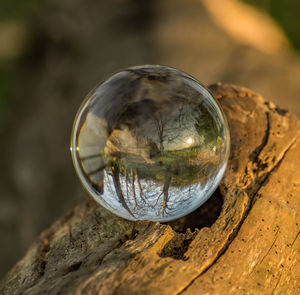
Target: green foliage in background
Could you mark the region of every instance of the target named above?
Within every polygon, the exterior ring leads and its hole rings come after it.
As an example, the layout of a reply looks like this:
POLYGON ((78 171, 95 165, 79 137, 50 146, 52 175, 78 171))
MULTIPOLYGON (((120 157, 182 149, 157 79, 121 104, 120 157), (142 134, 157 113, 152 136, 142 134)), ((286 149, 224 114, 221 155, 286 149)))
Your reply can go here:
MULTIPOLYGON (((17 70, 20 64, 26 57, 25 46, 19 56, 11 57, 0 56, 0 128, 5 123, 9 108, 12 102, 13 97, 15 92, 17 80, 17 70)), ((6 26, 8 24, 16 22, 21 25, 23 24, 26 25, 27 21, 33 13, 35 13, 41 5, 42 1, 34 0, 2 0, 0 3, 0 32, 5 34, 6 26)), ((4 41, 0 39, 0 45, 4 41)))
POLYGON ((14 19, 22 19, 26 18, 29 14, 33 13, 38 7, 42 1, 34 0, 1 0, 0 3, 0 24, 4 21, 8 21, 14 19))
POLYGON ((13 94, 13 89, 15 78, 15 74, 11 67, 10 67, 6 65, 5 67, 0 65, 0 125, 2 125, 3 121, 5 118, 5 116, 3 112, 7 108, 9 103, 9 99, 13 94))
POLYGON ((263 10, 273 17, 282 28, 291 42, 294 47, 299 50, 300 48, 300 0, 242 0, 245 2, 263 10))
POLYGON ((4 124, 6 120, 8 110, 11 102, 11 98, 12 98, 14 94, 14 90, 16 86, 16 75, 15 71, 16 65, 15 63, 7 63, 3 64, 0 60, 0 130, 2 129, 1 128, 4 124))

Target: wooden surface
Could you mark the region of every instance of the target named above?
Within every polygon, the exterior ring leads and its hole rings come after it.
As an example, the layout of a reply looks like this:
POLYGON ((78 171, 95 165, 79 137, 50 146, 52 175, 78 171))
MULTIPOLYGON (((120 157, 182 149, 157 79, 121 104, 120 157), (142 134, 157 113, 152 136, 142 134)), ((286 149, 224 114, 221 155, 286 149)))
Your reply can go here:
POLYGON ((18 262, 0 283, 0 294, 182 294, 300 294, 299 236, 300 186, 300 165, 299 120, 288 112, 277 107, 249 90, 229 85, 214 84, 210 88, 219 100, 228 119, 231 135, 231 154, 227 170, 219 188, 207 203, 191 215, 169 224, 146 222, 129 222, 113 215, 89 199, 74 208, 44 231, 32 245, 23 259, 18 262))

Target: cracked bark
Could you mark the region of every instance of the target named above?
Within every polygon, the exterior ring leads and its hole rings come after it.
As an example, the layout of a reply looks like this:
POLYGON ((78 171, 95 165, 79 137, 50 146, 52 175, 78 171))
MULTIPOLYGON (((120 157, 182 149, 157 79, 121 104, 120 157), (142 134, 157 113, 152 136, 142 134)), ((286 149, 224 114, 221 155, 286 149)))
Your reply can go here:
POLYGON ((299 247, 300 171, 299 120, 289 113, 280 109, 249 90, 229 85, 215 84, 210 89, 220 101, 228 119, 231 135, 231 154, 228 167, 219 189, 212 198, 213 202, 208 202, 195 212, 175 222, 164 224, 145 222, 129 222, 115 216, 98 206, 92 199, 80 204, 56 222, 35 241, 26 254, 4 278, 0 286, 0 294, 262 294, 299 294, 299 247), (220 200, 221 194, 223 199, 222 209, 220 200), (211 225, 203 227, 203 223, 211 225))

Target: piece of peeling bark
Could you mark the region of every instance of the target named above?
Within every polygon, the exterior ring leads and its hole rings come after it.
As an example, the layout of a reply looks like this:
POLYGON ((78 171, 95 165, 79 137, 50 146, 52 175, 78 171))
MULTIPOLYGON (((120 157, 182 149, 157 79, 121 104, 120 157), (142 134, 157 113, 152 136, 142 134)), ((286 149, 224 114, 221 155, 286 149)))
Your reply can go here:
POLYGON ((216 84, 209 87, 219 101, 228 119, 231 136, 231 154, 227 170, 218 190, 214 194, 204 205, 190 215, 168 224, 146 222, 130 222, 117 217, 90 200, 81 203, 43 232, 30 248, 24 258, 15 265, 2 281, 0 287, 0 294, 263 294, 299 294, 300 269, 299 254, 300 166, 299 120, 288 112, 281 109, 249 90, 230 85, 216 84))

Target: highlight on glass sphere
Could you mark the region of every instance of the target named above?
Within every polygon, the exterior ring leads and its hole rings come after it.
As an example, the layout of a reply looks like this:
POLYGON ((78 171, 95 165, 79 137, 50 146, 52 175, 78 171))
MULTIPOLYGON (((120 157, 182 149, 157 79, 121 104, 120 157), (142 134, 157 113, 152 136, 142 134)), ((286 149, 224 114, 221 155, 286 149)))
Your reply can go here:
POLYGON ((218 103, 207 89, 193 77, 173 68, 155 65, 147 65, 125 69, 114 75, 91 91, 79 109, 73 127, 71 143, 71 152, 76 171, 85 188, 101 205, 117 215, 130 220, 146 220, 166 222, 186 215, 195 210, 209 198, 218 185, 225 171, 229 153, 229 132, 227 122, 218 103))

